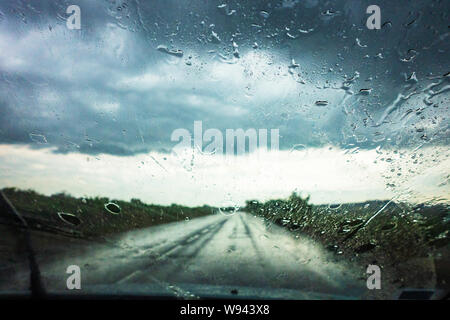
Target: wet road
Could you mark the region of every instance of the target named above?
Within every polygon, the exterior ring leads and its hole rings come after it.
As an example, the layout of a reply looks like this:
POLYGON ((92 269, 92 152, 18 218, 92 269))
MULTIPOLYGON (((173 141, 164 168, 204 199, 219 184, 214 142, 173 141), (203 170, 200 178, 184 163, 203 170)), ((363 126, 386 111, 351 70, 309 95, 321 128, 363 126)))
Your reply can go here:
MULTIPOLYGON (((232 216, 216 215, 133 231, 109 238, 106 243, 80 243, 73 241, 56 245, 54 241, 49 241, 45 244, 39 243, 37 250, 43 279, 48 291, 59 291, 68 292, 66 285, 67 276, 66 269, 70 264, 80 266, 82 289, 76 293, 131 292, 145 294, 151 292, 157 295, 173 294, 188 297, 226 296, 231 294, 242 297, 283 298, 301 299, 310 298, 331 298, 358 297, 365 293, 365 280, 361 280, 361 271, 342 261, 309 240, 301 238, 297 239, 290 233, 275 225, 268 225, 260 219, 245 213, 238 213, 232 216)), ((28 281, 26 267, 22 266, 7 278, 1 279, 0 284, 11 283, 22 284, 28 281)))

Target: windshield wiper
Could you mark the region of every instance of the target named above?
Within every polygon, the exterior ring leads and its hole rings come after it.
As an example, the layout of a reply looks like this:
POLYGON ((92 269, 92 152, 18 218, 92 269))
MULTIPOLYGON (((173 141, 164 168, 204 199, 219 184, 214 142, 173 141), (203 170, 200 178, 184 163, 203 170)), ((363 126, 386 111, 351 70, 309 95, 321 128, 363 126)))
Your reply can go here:
POLYGON ((20 213, 14 206, 7 197, 1 189, 0 192, 0 204, 5 206, 5 208, 17 217, 22 224, 24 228, 25 238, 25 245, 28 257, 30 272, 30 287, 32 298, 43 298, 45 295, 45 289, 42 282, 39 268, 32 245, 29 226, 27 222, 20 213))

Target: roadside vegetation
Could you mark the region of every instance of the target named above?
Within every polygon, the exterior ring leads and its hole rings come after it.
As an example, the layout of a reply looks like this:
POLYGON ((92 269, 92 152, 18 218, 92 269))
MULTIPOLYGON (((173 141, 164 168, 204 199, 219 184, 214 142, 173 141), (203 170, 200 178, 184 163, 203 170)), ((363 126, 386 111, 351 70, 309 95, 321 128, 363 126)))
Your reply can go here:
MULTIPOLYGON (((322 243, 326 249, 343 258, 359 263, 364 271, 368 264, 378 264, 383 270, 385 287, 410 288, 432 287, 449 288, 450 249, 450 213, 448 205, 414 205, 389 201, 370 201, 362 203, 327 205, 311 205, 308 198, 303 198, 294 193, 287 199, 271 200, 263 203, 253 200, 247 201, 245 211, 261 217, 291 231, 297 236, 303 235, 322 243)), ((382 296, 383 292, 373 292, 377 294, 382 296)))
MULTIPOLYGON (((109 234, 183 220, 187 220, 211 214, 216 209, 206 206, 193 208, 174 204, 170 206, 163 206, 144 203, 137 199, 133 199, 129 202, 100 197, 90 198, 76 198, 64 193, 60 193, 49 196, 42 195, 31 190, 20 190, 13 188, 6 188, 2 191, 16 208, 24 217, 31 228, 35 229, 84 238, 103 236, 109 234)), ((4 204, 0 203, 0 223, 21 225, 20 223, 4 204)))

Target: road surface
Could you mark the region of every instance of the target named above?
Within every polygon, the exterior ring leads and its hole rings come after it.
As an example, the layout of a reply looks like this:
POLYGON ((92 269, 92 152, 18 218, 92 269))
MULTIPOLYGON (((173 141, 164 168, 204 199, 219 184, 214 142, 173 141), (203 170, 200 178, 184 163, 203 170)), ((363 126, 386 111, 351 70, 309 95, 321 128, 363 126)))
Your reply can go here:
MULTIPOLYGON (((105 243, 89 242, 56 237, 44 240, 33 237, 44 283, 48 292, 85 293, 161 293, 189 298, 233 295, 237 297, 284 298, 298 299, 359 297, 367 291, 360 269, 341 261, 318 245, 304 238, 296 238, 284 229, 243 212, 239 212, 232 216, 216 215, 142 229, 110 237, 105 243), (66 281, 69 276, 66 272, 68 265, 78 265, 81 271, 81 290, 67 291, 66 281)), ((22 263, 0 276, 0 290, 26 288, 28 281, 28 272, 26 264, 22 263)))

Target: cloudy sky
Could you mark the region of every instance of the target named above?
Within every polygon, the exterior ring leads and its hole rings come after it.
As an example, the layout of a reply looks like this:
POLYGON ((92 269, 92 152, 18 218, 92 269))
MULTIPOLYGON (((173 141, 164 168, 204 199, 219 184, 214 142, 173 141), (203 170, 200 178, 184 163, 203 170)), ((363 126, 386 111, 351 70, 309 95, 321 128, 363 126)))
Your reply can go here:
POLYGON ((347 202, 397 197, 414 202, 429 200, 448 201, 449 189, 449 104, 450 82, 447 74, 450 68, 448 17, 450 3, 443 1, 413 1, 408 7, 393 1, 380 1, 382 29, 369 31, 366 27, 368 1, 199 1, 16 1, 0 3, 0 187, 11 186, 34 189, 47 194, 63 191, 79 196, 104 196, 121 199, 140 198, 144 201, 165 204, 241 204, 248 199, 267 199, 287 196, 293 191, 309 194, 314 203, 347 202), (279 129, 279 151, 261 151, 229 157, 202 152, 200 147, 174 153, 171 135, 176 128, 184 128, 193 134, 194 121, 202 121, 204 131, 213 127, 225 135, 226 129, 279 129), (77 4, 81 10, 81 30, 71 30, 66 27, 67 6, 77 4), (183 53, 171 54, 157 49, 159 45, 183 53))

